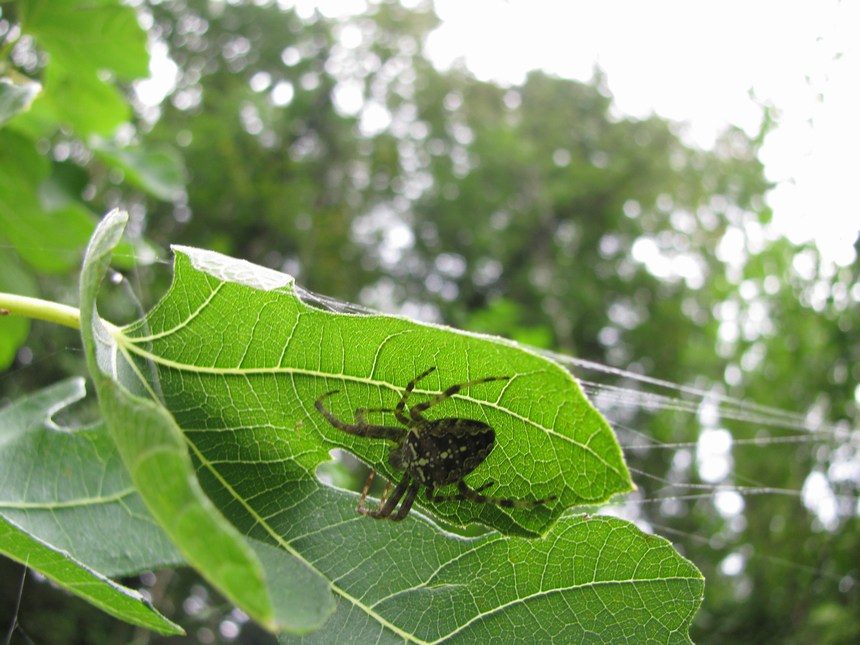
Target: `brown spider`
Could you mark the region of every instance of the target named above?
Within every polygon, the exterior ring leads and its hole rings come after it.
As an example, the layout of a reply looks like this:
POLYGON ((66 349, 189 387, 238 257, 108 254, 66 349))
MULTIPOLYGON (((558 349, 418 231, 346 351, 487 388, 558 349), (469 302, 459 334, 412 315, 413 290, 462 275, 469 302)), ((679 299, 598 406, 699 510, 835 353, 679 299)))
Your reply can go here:
POLYGON ((481 464, 492 451, 495 441, 495 430, 484 422, 462 418, 426 419, 421 413, 468 387, 492 381, 507 380, 511 377, 487 377, 452 386, 428 400, 410 407, 406 415, 406 403, 416 384, 437 368, 431 367, 409 382, 395 408, 360 408, 355 411, 355 423, 350 424, 339 419, 323 406, 323 400, 339 391, 330 391, 316 400, 315 407, 335 427, 356 436, 391 440, 397 444, 388 454, 389 464, 393 469, 405 471, 405 475, 387 500, 388 485, 377 509, 366 509, 364 502, 375 472, 371 472, 360 498, 357 510, 362 514, 381 519, 403 520, 409 512, 421 487, 426 486, 428 499, 433 502, 464 500, 493 504, 508 508, 537 506, 557 499, 555 495, 536 500, 519 500, 489 497, 479 493, 494 484, 490 481, 476 489, 471 489, 463 479, 481 464), (372 412, 392 412, 404 427, 368 424, 364 415, 372 412), (453 483, 457 484, 459 494, 438 496, 433 493, 435 489, 453 483), (394 512, 402 497, 400 508, 394 512))

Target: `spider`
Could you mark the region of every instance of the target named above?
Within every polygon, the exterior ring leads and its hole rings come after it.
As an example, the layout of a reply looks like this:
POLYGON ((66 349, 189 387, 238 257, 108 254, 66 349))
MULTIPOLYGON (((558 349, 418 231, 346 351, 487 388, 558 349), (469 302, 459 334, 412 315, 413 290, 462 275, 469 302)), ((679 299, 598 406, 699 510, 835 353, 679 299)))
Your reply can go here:
POLYGON ((423 412, 465 389, 483 383, 506 380, 511 377, 487 377, 451 386, 436 396, 410 407, 407 414, 406 404, 416 385, 437 368, 431 367, 409 382, 395 408, 360 408, 355 411, 355 423, 347 423, 334 416, 323 404, 323 400, 339 392, 330 391, 316 400, 315 407, 335 427, 356 436, 389 440, 398 444, 389 451, 388 460, 392 468, 406 472, 390 496, 386 499, 390 483, 386 487, 377 509, 369 509, 364 506, 365 498, 376 471, 371 472, 358 503, 357 512, 379 519, 402 520, 407 516, 421 487, 426 487, 428 499, 433 502, 464 500, 492 504, 507 508, 530 507, 547 503, 556 499, 555 495, 535 500, 519 500, 491 497, 480 494, 495 483, 488 482, 476 489, 471 489, 463 479, 481 464, 492 451, 495 441, 495 430, 482 421, 455 417, 428 421, 423 412), (364 415, 372 412, 393 412, 397 420, 405 427, 368 424, 364 415), (435 495, 435 489, 455 483, 459 492, 453 495, 435 495), (400 508, 394 512, 401 500, 400 508))

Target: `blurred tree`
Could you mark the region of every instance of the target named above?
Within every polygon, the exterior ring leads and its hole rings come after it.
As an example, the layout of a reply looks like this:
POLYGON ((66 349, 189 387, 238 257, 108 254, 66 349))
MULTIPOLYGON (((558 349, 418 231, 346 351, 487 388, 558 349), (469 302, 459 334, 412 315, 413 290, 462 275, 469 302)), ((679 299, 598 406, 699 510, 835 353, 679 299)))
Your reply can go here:
POLYGON ((187 238, 195 244, 291 271, 310 289, 352 299, 376 275, 374 263, 366 253, 361 234, 375 208, 394 199, 401 166, 394 132, 365 137, 347 94, 368 97, 395 67, 409 64, 407 53, 436 21, 431 12, 411 12, 391 3, 376 7, 374 16, 345 21, 329 20, 317 14, 305 20, 272 4, 214 4, 200 0, 152 5, 156 34, 169 45, 170 56, 179 64, 180 74, 170 104, 166 104, 151 136, 182 145, 191 174, 187 203, 153 209, 148 222, 155 236, 170 241, 187 238))
MULTIPOLYGON (((36 0, 18 0, 0 3, 0 290, 74 303, 77 292, 75 271, 99 216, 120 202, 138 213, 145 194, 156 200, 171 200, 183 194, 185 181, 181 160, 169 149, 142 146, 127 94, 134 83, 147 75, 149 58, 146 47, 147 34, 137 21, 137 10, 116 0, 52 2, 36 0)), ((80 360, 65 361, 66 348, 75 343, 73 334, 37 326, 29 338, 31 345, 60 357, 38 371, 26 372, 5 386, 4 392, 26 391, 81 369, 80 360)), ((31 351, 17 352, 30 332, 27 320, 7 318, 0 320, 0 368, 8 368, 16 358, 25 365, 32 356, 31 351)), ((134 228, 116 261, 126 269, 152 255, 134 228)))
MULTIPOLYGON (((752 254, 770 217, 762 199, 767 187, 754 143, 737 130, 728 131, 711 152, 685 146, 676 126, 656 117, 642 121, 617 117, 600 72, 586 85, 533 72, 522 87, 505 88, 477 81, 462 69, 440 73, 416 51, 435 21, 430 13, 385 2, 353 20, 304 19, 272 7, 189 4, 158 15, 161 27, 184 74, 155 132, 160 137, 191 140, 186 149, 193 176, 189 191, 190 222, 168 235, 292 270, 308 286, 325 293, 519 339, 682 383, 722 383, 726 374, 740 368, 744 379, 726 384, 732 394, 787 409, 805 409, 830 388, 831 359, 847 368, 857 338, 845 334, 847 311, 823 317, 802 302, 819 278, 789 280, 791 261, 799 251, 779 240, 752 254), (764 309, 769 330, 725 341, 730 327, 758 317, 764 309), (800 371, 792 366, 799 355, 818 357, 800 371), (183 34, 180 24, 195 25, 195 35, 183 34)), ((785 638, 800 590, 810 589, 803 565, 784 571, 765 558, 747 557, 745 575, 728 577, 719 571, 722 561, 743 546, 791 561, 803 542, 817 535, 813 516, 794 498, 746 497, 749 512, 724 518, 709 495, 705 501, 681 504, 669 518, 647 504, 640 511, 644 518, 694 537, 682 542, 692 557, 706 560, 714 606, 704 611, 698 640, 785 638), (780 557, 767 543, 772 521, 796 526, 780 557), (786 594, 765 593, 782 581, 786 594), (759 607, 751 598, 772 598, 759 607)), ((760 473, 768 484, 799 492, 811 470, 822 466, 807 452, 789 443, 787 460, 771 458, 779 446, 737 452, 735 484, 744 473, 760 473)), ((650 421, 633 418, 627 422, 662 442, 695 443, 699 430, 686 415, 666 413, 650 421)), ((664 479, 676 477, 675 452, 653 450, 631 455, 638 469, 664 479)), ((163 211, 150 220, 155 231, 171 220, 163 211)), ((851 401, 851 379, 844 377, 841 401, 851 401)), ((845 607, 848 597, 832 587, 832 602, 845 607)), ((853 418, 855 410, 835 408, 833 418, 853 418)), ((738 437, 754 428, 735 424, 738 437)))
MULTIPOLYGON (((838 421, 847 429, 856 427, 858 265, 834 272, 811 251, 762 236, 770 219, 756 141, 730 129, 710 151, 685 145, 680 127, 655 116, 641 121, 617 115, 601 72, 584 84, 533 72, 521 86, 505 87, 477 81, 462 68, 440 73, 421 53, 423 39, 438 22, 431 9, 381 2, 353 19, 300 14, 271 2, 146 2, 140 10, 180 71, 167 100, 154 109, 139 104, 138 128, 148 142, 180 146, 190 173, 185 192, 164 203, 123 185, 100 189, 93 208, 109 202, 134 204, 151 240, 210 248, 293 273, 304 286, 331 296, 501 335, 685 385, 721 384, 725 394, 838 421)), ((642 475, 642 498, 666 502, 638 506, 638 518, 676 541, 708 577, 705 605, 694 627, 697 642, 844 642, 858 638, 856 476, 843 474, 858 459, 856 444, 816 442, 735 446, 732 469, 721 483, 729 487, 764 483, 794 495, 743 496, 739 512, 720 511, 713 493, 692 501, 662 491, 668 482, 713 485, 699 473, 695 450, 700 432, 726 426, 737 438, 763 436, 754 423, 720 420, 705 429, 688 414, 666 411, 653 415, 627 413, 619 431, 632 443, 631 427, 658 443, 681 444, 680 449, 631 449, 627 458, 642 475), (844 497, 835 519, 827 525, 798 498, 813 471, 844 497), (724 565, 730 557, 742 563, 738 572, 724 565)))
MULTIPOLYGON (((805 643, 844 643, 860 639, 858 569, 857 464, 860 458, 856 437, 857 402, 855 385, 860 380, 857 293, 859 261, 838 271, 810 247, 796 248, 781 238, 750 254, 731 291, 723 296, 719 316, 724 332, 718 345, 727 362, 726 379, 731 394, 787 410, 807 411, 806 422, 814 428, 831 420, 836 431, 801 433, 797 443, 737 446, 733 452, 734 468, 726 483, 774 488, 777 494, 744 496, 742 512, 721 522, 705 504, 699 504, 688 530, 715 536, 688 552, 694 561, 705 564, 710 590, 695 633, 701 641, 805 643), (728 575, 723 567, 727 558, 738 557, 744 563, 739 571, 728 575)), ((727 423, 735 438, 778 439, 785 432, 744 423, 727 423)))

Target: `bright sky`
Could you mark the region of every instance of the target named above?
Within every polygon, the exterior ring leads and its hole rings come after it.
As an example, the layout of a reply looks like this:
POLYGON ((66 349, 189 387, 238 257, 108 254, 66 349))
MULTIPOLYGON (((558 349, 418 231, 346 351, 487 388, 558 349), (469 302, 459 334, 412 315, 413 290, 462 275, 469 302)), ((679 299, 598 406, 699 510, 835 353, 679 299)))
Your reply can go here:
MULTIPOLYGON (((843 266, 854 260, 853 244, 860 230, 860 210, 857 187, 860 175, 860 3, 854 0, 805 2, 793 0, 592 0, 433 0, 443 25, 429 37, 428 54, 442 68, 461 58, 478 78, 509 84, 520 83, 528 71, 539 68, 559 76, 584 81, 590 79, 596 64, 605 72, 619 112, 633 117, 655 113, 685 124, 688 141, 708 148, 718 132, 732 123, 755 135, 761 123, 763 104, 777 108, 778 125, 767 138, 760 154, 768 177, 778 185, 768 196, 776 232, 797 243, 815 239, 824 259, 843 266)), ((310 17, 316 9, 331 17, 365 12, 368 0, 278 0, 279 5, 310 17)), ((401 0, 412 7, 422 0, 401 0)))
POLYGON ((796 242, 815 238, 825 258, 843 266, 854 259, 853 244, 860 227, 857 187, 860 173, 860 3, 851 1, 800 2, 772 0, 743 1, 633 0, 606 0, 593 2, 538 0, 436 0, 435 7, 445 24, 431 36, 427 49, 433 60, 445 67, 460 56, 479 79, 519 83, 530 69, 540 68, 566 78, 588 80, 596 63, 605 73, 620 113, 642 117, 652 112, 687 124, 688 140, 707 147, 725 125, 734 124, 755 135, 761 122, 761 104, 771 104, 779 110, 778 126, 766 140, 761 155, 768 177, 779 185, 769 196, 777 230, 796 242))

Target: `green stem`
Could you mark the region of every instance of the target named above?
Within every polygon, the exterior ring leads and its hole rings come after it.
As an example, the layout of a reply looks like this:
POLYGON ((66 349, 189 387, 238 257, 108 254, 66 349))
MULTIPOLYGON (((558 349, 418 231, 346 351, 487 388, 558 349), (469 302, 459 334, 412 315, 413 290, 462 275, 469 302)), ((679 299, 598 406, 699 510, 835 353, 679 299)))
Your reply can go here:
POLYGON ((80 329, 80 313, 78 309, 65 305, 49 301, 14 294, 0 293, 0 314, 12 314, 52 322, 76 329, 80 329))

